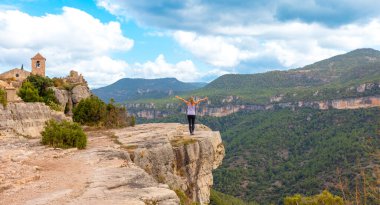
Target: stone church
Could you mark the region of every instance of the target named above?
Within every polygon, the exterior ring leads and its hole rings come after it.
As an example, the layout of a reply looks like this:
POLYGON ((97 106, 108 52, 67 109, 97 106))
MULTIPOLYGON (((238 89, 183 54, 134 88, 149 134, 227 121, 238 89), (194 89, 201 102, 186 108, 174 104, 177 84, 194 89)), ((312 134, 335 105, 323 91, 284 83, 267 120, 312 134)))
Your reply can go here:
POLYGON ((16 101, 20 100, 16 94, 19 87, 21 87, 22 82, 31 74, 36 75, 44 76, 45 77, 46 62, 46 58, 45 58, 39 53, 38 53, 33 57, 31 59, 31 72, 27 71, 22 68, 15 68, 4 73, 0 74, 0 88, 2 88, 6 90, 7 94, 7 99, 9 102, 16 101))

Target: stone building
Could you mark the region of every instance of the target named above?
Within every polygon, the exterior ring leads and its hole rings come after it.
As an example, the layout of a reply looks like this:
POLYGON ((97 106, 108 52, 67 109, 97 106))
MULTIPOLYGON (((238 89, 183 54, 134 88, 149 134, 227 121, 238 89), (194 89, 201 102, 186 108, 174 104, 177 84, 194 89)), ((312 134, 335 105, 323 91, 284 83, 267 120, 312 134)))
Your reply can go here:
POLYGON ((17 95, 18 88, 21 87, 22 83, 28 76, 32 74, 36 75, 45 76, 46 67, 45 69, 46 62, 46 58, 45 58, 39 53, 38 53, 33 57, 31 59, 31 72, 27 71, 22 68, 15 68, 13 69, 0 74, 0 88, 3 88, 7 93, 7 100, 8 102, 12 102, 21 100, 17 95))
POLYGON ((45 66, 46 58, 45 58, 39 53, 37 53, 32 59, 31 57, 31 62, 32 74, 37 75, 39 75, 45 77, 45 66))
POLYGON ((11 82, 9 81, 16 81, 21 82, 25 80, 30 74, 45 76, 45 65, 46 60, 41 54, 37 53, 32 59, 31 57, 31 65, 32 71, 30 72, 23 69, 15 68, 4 73, 0 74, 0 80, 11 82))

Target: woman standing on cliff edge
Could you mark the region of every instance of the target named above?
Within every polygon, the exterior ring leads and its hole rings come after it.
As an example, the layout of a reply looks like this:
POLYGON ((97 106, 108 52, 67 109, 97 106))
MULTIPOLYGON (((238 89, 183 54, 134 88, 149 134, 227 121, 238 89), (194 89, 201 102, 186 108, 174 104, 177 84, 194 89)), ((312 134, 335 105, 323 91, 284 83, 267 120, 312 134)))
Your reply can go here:
POLYGON ((195 122, 196 112, 196 104, 197 106, 200 102, 208 100, 208 97, 206 97, 197 101, 195 101, 193 97, 190 97, 188 101, 178 96, 174 96, 178 99, 186 103, 187 105, 187 117, 189 125, 189 130, 191 135, 194 135, 195 122))

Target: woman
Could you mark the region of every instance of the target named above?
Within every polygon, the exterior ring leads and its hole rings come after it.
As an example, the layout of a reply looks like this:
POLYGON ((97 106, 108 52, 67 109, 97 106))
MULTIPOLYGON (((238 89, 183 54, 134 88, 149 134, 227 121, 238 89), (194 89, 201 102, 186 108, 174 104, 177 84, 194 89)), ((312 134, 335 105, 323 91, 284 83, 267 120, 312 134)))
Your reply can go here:
POLYGON ((196 110, 196 105, 203 101, 209 100, 208 99, 208 97, 206 97, 195 102, 193 97, 190 97, 190 99, 188 101, 178 96, 174 96, 178 99, 186 103, 187 105, 187 117, 189 125, 189 130, 191 135, 194 135, 195 122, 196 110))

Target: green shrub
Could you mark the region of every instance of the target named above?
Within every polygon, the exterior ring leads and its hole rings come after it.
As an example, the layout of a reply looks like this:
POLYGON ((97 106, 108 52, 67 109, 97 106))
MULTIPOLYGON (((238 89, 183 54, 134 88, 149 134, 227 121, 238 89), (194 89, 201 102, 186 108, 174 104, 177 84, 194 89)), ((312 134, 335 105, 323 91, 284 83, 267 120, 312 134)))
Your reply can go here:
POLYGON ((130 119, 130 126, 134 127, 136 123, 136 119, 135 116, 131 116, 130 119))
POLYGON ((0 104, 1 104, 5 107, 7 104, 7 95, 6 91, 0 88, 0 104))
POLYGON ((73 113, 73 120, 81 124, 90 125, 101 125, 104 120, 106 116, 106 104, 96 96, 91 96, 91 97, 84 99, 81 100, 75 108, 74 106, 73 113))
POLYGON ((115 101, 112 99, 111 99, 109 104, 107 104, 106 109, 106 113, 104 121, 104 126, 110 128, 116 128, 125 127, 129 125, 128 120, 129 122, 127 112, 125 107, 118 105, 114 105, 115 101))
POLYGON ((43 98, 39 96, 38 91, 38 90, 32 83, 28 81, 24 81, 22 85, 17 94, 18 94, 19 98, 20 96, 24 102, 43 102, 43 98))
POLYGON ((94 96, 81 100, 78 104, 73 110, 73 119, 74 121, 84 125, 97 126, 103 126, 109 128, 117 128, 131 126, 135 126, 135 120, 133 116, 128 116, 126 108, 120 105, 116 105, 114 101, 111 99, 110 103, 106 104, 96 96, 94 96))
POLYGON ((284 204, 287 205, 320 205, 318 204, 325 205, 343 205, 344 203, 342 198, 338 196, 335 196, 328 191, 326 190, 320 194, 308 197, 306 196, 302 196, 299 194, 293 195, 295 196, 286 197, 284 200, 284 204))
POLYGON ((60 148, 65 148, 76 147, 79 149, 85 149, 87 142, 87 137, 80 125, 76 123, 67 121, 58 122, 54 120, 49 120, 51 121, 46 122, 46 126, 43 132, 41 132, 42 136, 42 144, 60 148))
POLYGON ((43 77, 38 75, 31 75, 27 77, 27 78, 23 83, 18 93, 19 96, 26 102, 43 102, 47 105, 52 109, 54 110, 61 111, 61 109, 57 100, 55 96, 55 94, 53 90, 49 88, 53 86, 54 84, 52 80, 47 77, 43 77))

